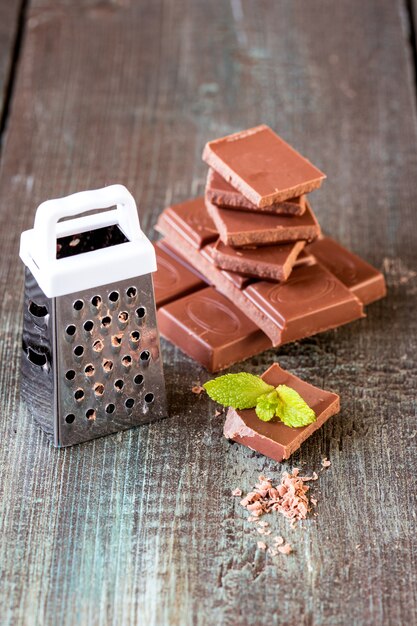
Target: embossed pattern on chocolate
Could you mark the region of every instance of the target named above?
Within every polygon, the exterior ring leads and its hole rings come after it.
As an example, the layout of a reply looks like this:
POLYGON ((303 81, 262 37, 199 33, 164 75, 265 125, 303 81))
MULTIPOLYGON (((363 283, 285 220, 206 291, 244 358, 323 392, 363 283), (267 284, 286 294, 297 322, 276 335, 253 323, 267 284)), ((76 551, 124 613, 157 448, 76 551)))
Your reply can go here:
POLYGON ((308 252, 314 255, 318 261, 328 269, 365 304, 372 302, 385 296, 386 292, 385 280, 383 274, 373 267, 368 263, 351 252, 334 240, 328 237, 324 237, 309 245, 308 252))
POLYGON ((159 329, 162 335, 176 345, 184 352, 202 364, 211 371, 217 371, 225 368, 235 362, 249 357, 263 351, 271 346, 271 342, 261 330, 252 322, 231 302, 210 286, 160 308, 158 312, 158 321, 159 329))

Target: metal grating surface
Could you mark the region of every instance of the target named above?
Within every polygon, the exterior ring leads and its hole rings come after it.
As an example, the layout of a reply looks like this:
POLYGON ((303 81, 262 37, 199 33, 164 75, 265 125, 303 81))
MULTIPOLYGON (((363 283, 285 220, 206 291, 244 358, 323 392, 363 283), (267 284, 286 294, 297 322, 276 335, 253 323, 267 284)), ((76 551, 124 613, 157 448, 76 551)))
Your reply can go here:
POLYGON ((164 382, 151 274, 74 294, 66 295, 56 299, 56 319, 57 373, 59 445, 67 446, 165 417, 167 413, 164 382))

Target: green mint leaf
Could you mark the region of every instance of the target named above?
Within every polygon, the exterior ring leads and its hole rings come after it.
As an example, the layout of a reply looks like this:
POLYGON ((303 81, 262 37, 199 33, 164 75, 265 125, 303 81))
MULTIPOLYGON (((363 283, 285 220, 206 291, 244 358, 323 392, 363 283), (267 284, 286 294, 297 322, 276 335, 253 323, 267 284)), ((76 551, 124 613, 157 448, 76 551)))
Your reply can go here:
POLYGON ((275 389, 272 392, 263 394, 259 397, 257 401, 255 410, 258 418, 265 422, 270 421, 276 416, 276 412, 279 404, 282 404, 275 389))
POLYGON ((258 376, 244 372, 236 374, 227 374, 206 382, 203 386, 210 397, 224 406, 230 406, 236 409, 243 409, 255 407, 259 396, 274 390, 274 387, 266 383, 258 376))
POLYGON ((316 416, 314 412, 297 392, 293 389, 285 385, 279 385, 276 389, 280 401, 277 406, 276 415, 286 425, 292 427, 302 427, 314 422, 316 420, 316 416))

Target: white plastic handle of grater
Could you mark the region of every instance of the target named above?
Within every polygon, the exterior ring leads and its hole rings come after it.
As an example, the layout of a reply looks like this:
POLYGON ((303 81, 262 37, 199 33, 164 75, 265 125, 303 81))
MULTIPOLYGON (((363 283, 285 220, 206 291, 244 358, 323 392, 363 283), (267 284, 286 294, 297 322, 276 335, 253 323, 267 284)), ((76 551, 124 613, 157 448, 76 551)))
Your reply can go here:
MULTIPOLYGON (((46 266, 56 260, 56 229, 57 223, 60 219, 77 215, 98 208, 106 208, 117 205, 117 221, 124 233, 131 242, 137 240, 144 236, 141 229, 135 200, 125 186, 118 184, 95 190, 83 191, 61 198, 46 201, 39 205, 36 214, 34 225, 36 248, 36 257, 39 267, 46 266)), ((103 212, 103 219, 102 224, 95 219, 94 224, 95 229, 109 224, 106 220, 106 212, 103 212)))

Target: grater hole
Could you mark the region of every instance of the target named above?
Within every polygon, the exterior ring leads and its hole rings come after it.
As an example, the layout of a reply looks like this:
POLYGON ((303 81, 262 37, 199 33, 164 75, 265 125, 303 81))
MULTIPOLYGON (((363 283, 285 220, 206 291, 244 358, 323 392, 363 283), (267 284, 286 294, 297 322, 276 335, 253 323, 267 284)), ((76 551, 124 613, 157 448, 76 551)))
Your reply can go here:
POLYGON ((114 303, 116 303, 119 299, 119 293, 116 291, 112 291, 109 295, 109 300, 114 303))
POLYGON ((144 380, 144 376, 141 374, 137 374, 134 378, 134 382, 136 385, 140 385, 142 384, 144 380))
POLYGON ((93 364, 89 363, 91 364, 87 364, 84 370, 86 376, 91 377, 93 376, 95 372, 95 368, 93 364))
POLYGON ((30 301, 28 308, 29 312, 35 317, 40 317, 38 318, 44 317, 48 315, 48 311, 47 307, 43 305, 39 305, 36 303, 32 301, 30 301))
POLYGON ((94 351, 97 352, 101 352, 103 349, 104 345, 102 341, 98 339, 99 340, 94 341, 92 346, 94 351))
POLYGON ((96 295, 91 298, 91 304, 96 308, 98 308, 100 305, 102 301, 101 297, 98 295, 96 295))
POLYGON ((93 409, 88 409, 85 414, 87 419, 91 421, 94 421, 96 418, 96 411, 93 409))
POLYGON ((27 358, 34 364, 38 366, 45 366, 47 362, 47 358, 46 354, 42 353, 39 353, 28 347, 27 358))
POLYGON ((123 334, 119 334, 117 335, 113 335, 111 339, 111 343, 113 347, 119 347, 121 344, 123 338, 123 334))
POLYGON ((83 327, 86 332, 89 332, 93 330, 94 324, 92 320, 88 320, 84 323, 83 327))
POLYGON ((71 324, 66 327, 66 333, 68 336, 72 336, 75 334, 76 330, 76 326, 71 324))
POLYGON ((127 311, 123 311, 119 313, 118 318, 120 322, 124 323, 128 321, 129 317, 129 315, 127 311))
POLYGON ((74 348, 74 352, 75 356, 79 356, 79 357, 83 355, 84 351, 84 347, 80 345, 79 345, 74 348))
POLYGON ((125 402, 125 407, 129 409, 134 407, 135 401, 133 398, 128 398, 125 402))
POLYGON ((143 319, 146 315, 146 308, 143 306, 141 306, 136 309, 136 314, 139 319, 143 319))
POLYGON ((108 404, 105 409, 106 413, 110 414, 114 412, 115 410, 115 405, 112 403, 108 404))
POLYGON ((73 414, 67 414, 65 418, 66 423, 70 424, 74 422, 75 418, 75 415, 73 414))
POLYGON ((135 297, 137 293, 137 290, 134 286, 130 287, 126 290, 126 294, 128 298, 132 298, 131 299, 135 297))
POLYGON ((145 362, 149 361, 150 357, 151 356, 149 351, 147 350, 145 350, 141 352, 140 356, 140 360, 145 362))
POLYGON ((83 389, 80 388, 76 390, 74 394, 74 398, 78 401, 81 401, 84 397, 85 394, 84 393, 83 389))
POLYGON ((73 303, 73 307, 76 311, 80 311, 84 307, 84 303, 83 300, 79 299, 73 303))
POLYGON ((123 366, 128 367, 132 362, 132 357, 129 355, 125 355, 122 359, 121 361, 123 366))
POLYGON ((113 368, 113 363, 112 361, 107 359, 103 359, 102 366, 104 371, 108 373, 109 371, 110 373, 113 368))
POLYGON ((140 332, 138 331, 133 331, 130 333, 130 337, 133 342, 138 342, 140 339, 140 332))
POLYGON ((74 370, 68 370, 65 375, 65 378, 69 381, 70 381, 74 380, 76 373, 74 370))
POLYGON ((101 319, 101 326, 105 328, 109 326, 110 325, 112 320, 110 316, 106 316, 101 319))
POLYGON ((146 394, 144 398, 145 402, 148 404, 152 403, 154 400, 154 394, 150 392, 146 394))
POLYGON ((124 386, 124 381, 121 379, 119 379, 115 381, 114 386, 117 391, 122 391, 122 390, 124 386))
POLYGON ((101 383, 96 383, 94 386, 94 392, 96 396, 102 396, 104 393, 104 385, 101 383))

